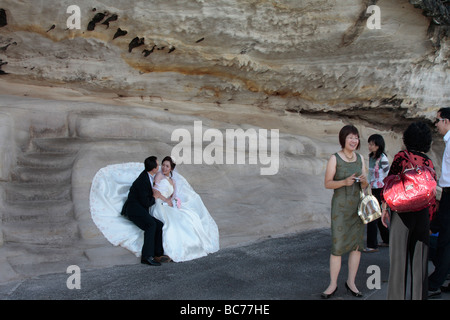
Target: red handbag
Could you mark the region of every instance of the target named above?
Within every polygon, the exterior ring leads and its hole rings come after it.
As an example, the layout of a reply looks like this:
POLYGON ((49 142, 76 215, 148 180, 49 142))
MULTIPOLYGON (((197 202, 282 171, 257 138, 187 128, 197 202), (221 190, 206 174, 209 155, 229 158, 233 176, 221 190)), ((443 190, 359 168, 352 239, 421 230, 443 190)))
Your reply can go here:
POLYGON ((436 195, 436 186, 437 184, 434 178, 434 170, 424 165, 418 165, 412 161, 407 152, 405 154, 412 167, 405 168, 403 172, 397 175, 391 175, 385 178, 384 181, 383 196, 385 201, 392 211, 405 212, 412 212, 419 211, 431 205, 436 195))

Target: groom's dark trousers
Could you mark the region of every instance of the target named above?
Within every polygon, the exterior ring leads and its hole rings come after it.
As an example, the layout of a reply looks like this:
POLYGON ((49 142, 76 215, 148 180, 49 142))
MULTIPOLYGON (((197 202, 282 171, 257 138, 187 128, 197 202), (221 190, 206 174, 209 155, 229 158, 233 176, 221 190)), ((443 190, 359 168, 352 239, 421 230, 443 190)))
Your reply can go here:
POLYGON ((148 173, 144 170, 134 182, 130 188, 127 200, 124 204, 121 214, 127 217, 131 221, 144 231, 144 243, 142 249, 142 258, 154 257, 163 255, 162 236, 162 231, 163 223, 150 215, 149 208, 155 203, 155 199, 153 196, 153 192, 148 173))

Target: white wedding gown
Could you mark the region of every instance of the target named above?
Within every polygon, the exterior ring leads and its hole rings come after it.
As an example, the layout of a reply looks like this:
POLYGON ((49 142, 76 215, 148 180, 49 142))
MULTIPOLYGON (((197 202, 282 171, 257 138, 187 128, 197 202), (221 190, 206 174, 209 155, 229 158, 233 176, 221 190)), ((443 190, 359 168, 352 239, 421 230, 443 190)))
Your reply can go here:
MULTIPOLYGON (((175 194, 182 202, 179 210, 175 203, 173 208, 163 203, 159 198, 149 211, 153 216, 164 223, 163 230, 163 243, 164 253, 176 262, 186 261, 202 257, 219 250, 219 234, 217 225, 209 213, 200 197, 193 189, 183 176, 173 171, 173 178, 176 187, 175 194)), ((139 258, 143 243, 143 231, 132 222, 120 214, 123 204, 127 198, 130 186, 144 169, 144 165, 140 163, 125 163, 123 164, 110 165, 99 170, 93 179, 90 194, 90 210, 93 221, 109 242, 116 246, 121 246, 131 251, 139 258)), ((173 193, 173 187, 167 179, 163 179, 156 187, 166 198, 173 193)))

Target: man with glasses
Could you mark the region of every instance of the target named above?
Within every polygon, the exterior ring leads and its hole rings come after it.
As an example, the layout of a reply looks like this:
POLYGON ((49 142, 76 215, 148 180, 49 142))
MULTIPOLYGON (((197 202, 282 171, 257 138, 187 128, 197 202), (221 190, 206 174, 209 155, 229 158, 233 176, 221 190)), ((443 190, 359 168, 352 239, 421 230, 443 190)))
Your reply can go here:
POLYGON ((436 256, 434 260, 435 270, 429 277, 428 297, 440 295, 441 291, 441 287, 449 274, 450 268, 450 107, 446 108, 441 108, 437 113, 437 118, 435 122, 438 132, 444 136, 445 146, 442 162, 442 168, 441 175, 439 179, 439 186, 442 187, 442 195, 439 205, 439 209, 432 221, 430 226, 432 233, 439 233, 437 240, 436 256))

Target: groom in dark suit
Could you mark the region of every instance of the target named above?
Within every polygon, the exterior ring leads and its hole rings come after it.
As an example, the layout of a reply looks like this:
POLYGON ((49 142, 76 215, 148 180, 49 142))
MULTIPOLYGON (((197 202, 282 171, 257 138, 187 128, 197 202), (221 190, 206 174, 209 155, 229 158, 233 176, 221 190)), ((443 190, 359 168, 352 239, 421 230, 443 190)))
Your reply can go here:
POLYGON ((162 231, 163 223, 150 215, 149 209, 155 202, 155 197, 159 191, 152 189, 154 175, 158 172, 158 166, 157 157, 151 156, 144 160, 145 169, 133 183, 129 191, 128 197, 122 209, 121 214, 126 217, 144 231, 144 243, 142 248, 141 263, 157 266, 162 264, 158 261, 154 257, 159 257, 163 255, 162 236, 162 231))

